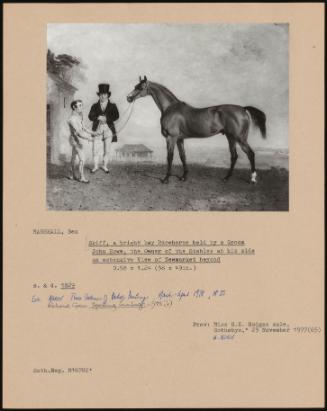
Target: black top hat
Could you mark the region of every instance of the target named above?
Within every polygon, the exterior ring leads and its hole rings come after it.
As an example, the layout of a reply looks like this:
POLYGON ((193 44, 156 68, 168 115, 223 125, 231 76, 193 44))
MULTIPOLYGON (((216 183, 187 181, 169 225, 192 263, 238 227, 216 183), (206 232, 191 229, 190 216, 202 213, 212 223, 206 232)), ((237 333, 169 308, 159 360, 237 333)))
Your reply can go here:
POLYGON ((99 84, 98 86, 99 90, 97 94, 99 95, 101 94, 105 94, 105 93, 109 95, 110 97, 111 93, 109 90, 110 86, 109 84, 99 84))

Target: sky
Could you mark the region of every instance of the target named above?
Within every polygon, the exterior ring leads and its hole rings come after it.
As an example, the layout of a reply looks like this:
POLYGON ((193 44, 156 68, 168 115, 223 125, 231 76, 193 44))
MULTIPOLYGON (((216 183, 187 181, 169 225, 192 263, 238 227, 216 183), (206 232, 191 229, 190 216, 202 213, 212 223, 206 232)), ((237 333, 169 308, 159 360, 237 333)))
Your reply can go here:
MULTIPOLYGON (((222 104, 251 105, 263 110, 267 117, 267 140, 263 140, 255 130, 249 134, 248 142, 254 147, 288 148, 288 24, 166 24, 48 24, 47 36, 49 48, 56 54, 66 53, 81 59, 85 67, 86 82, 75 84, 79 88, 74 97, 83 99, 87 115, 91 104, 97 101, 98 84, 104 82, 109 83, 112 92, 111 101, 115 102, 122 114, 128 107, 126 96, 138 82, 139 76, 147 76, 148 80, 162 84, 174 93, 178 98, 195 107, 205 107, 222 104)), ((136 101, 129 122, 119 135, 119 143, 142 143, 153 149, 160 155, 166 151, 165 141, 160 132, 160 112, 150 96, 136 101)), ((204 140, 191 139, 185 142, 185 147, 194 153, 198 147, 209 152, 216 147, 228 147, 226 136, 218 135, 204 140)), ((125 122, 126 115, 115 124, 118 131, 125 122)))

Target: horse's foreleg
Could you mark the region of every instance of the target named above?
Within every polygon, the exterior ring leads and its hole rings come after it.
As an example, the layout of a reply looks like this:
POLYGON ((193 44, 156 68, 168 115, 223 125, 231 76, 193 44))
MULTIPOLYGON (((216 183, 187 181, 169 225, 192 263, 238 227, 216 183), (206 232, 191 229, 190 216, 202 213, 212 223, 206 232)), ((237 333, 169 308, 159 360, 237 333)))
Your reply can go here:
POLYGON ((187 168, 185 151, 184 146, 184 141, 185 140, 181 139, 177 141, 177 144, 181 161, 182 161, 183 167, 183 174, 180 178, 181 181, 186 181, 188 172, 188 168, 187 168))
POLYGON ((163 183, 167 183, 169 182, 169 178, 171 175, 171 171, 173 158, 174 154, 174 150, 176 142, 176 138, 169 136, 167 138, 166 136, 167 152, 167 172, 165 177, 160 181, 163 183))
POLYGON ((225 182, 230 178, 233 172, 238 156, 236 148, 236 143, 235 139, 231 136, 227 136, 228 141, 230 150, 231 158, 231 163, 230 168, 227 174, 223 179, 225 182))
POLYGON ((255 167, 255 155, 253 151, 247 142, 241 142, 240 145, 242 149, 247 155, 249 159, 251 166, 251 183, 256 183, 257 181, 256 179, 257 175, 255 167))

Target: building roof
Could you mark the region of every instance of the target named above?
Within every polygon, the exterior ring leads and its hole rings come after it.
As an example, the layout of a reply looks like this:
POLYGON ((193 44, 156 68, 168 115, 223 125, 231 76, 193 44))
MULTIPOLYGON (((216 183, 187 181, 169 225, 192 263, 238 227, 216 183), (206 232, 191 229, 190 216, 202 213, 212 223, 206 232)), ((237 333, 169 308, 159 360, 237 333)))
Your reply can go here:
POLYGON ((48 76, 57 84, 59 88, 62 88, 69 91, 74 92, 78 90, 78 89, 71 84, 66 81, 62 79, 58 76, 48 71, 48 76))
POLYGON ((117 152, 126 153, 151 153, 154 151, 141 144, 126 144, 121 147, 116 149, 117 152))

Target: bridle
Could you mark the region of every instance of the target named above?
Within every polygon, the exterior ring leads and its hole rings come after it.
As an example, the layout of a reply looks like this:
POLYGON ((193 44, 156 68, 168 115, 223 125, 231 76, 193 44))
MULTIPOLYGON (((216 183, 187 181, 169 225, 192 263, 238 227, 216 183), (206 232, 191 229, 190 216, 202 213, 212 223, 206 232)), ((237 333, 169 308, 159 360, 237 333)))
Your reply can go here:
POLYGON ((145 91, 146 89, 146 95, 149 95, 149 85, 147 80, 146 82, 146 86, 145 91))
MULTIPOLYGON (((118 130, 116 130, 116 134, 120 133, 125 127, 129 121, 131 117, 133 111, 134 105, 136 99, 133 99, 133 101, 131 103, 123 113, 122 116, 126 114, 130 108, 130 113, 129 113, 127 118, 125 122, 122 127, 118 130)), ((146 85, 145 92, 146 90, 146 95, 149 95, 149 86, 147 81, 146 80, 146 85)))

